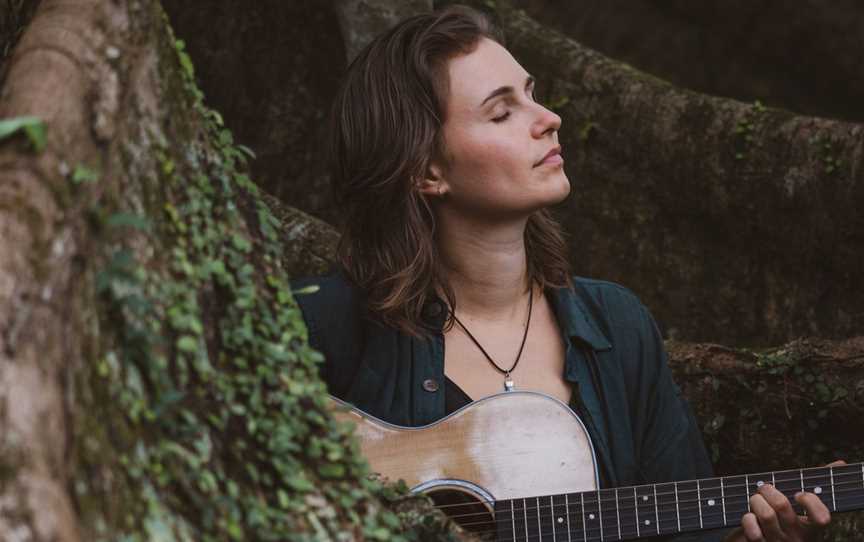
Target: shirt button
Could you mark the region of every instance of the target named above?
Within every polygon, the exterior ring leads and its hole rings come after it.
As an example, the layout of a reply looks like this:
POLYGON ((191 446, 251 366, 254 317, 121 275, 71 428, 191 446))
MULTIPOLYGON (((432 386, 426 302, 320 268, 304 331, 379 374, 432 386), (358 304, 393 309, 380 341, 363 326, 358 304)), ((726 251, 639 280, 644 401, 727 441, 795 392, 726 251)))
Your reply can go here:
POLYGON ((427 319, 433 319, 437 318, 441 315, 443 311, 443 307, 440 301, 434 300, 436 301, 431 301, 425 306, 423 311, 424 315, 427 319))
POLYGON ((435 392, 439 389, 439 385, 437 381, 433 379, 425 379, 422 384, 423 389, 429 392, 435 392))

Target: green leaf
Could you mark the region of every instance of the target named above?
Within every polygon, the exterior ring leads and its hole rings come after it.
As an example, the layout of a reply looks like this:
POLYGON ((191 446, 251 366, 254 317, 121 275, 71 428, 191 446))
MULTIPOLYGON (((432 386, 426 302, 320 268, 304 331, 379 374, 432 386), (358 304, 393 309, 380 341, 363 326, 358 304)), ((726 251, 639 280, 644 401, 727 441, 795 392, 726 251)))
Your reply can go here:
POLYGON ((255 159, 256 157, 254 151, 250 148, 244 145, 240 144, 236 145, 236 147, 238 150, 248 155, 250 158, 255 159))
POLYGON ((320 285, 311 285, 300 289, 292 290, 292 295, 303 295, 315 293, 320 290, 320 285))
POLYGON ((178 340, 176 344, 177 348, 182 351, 187 352, 193 352, 197 350, 198 346, 198 342, 196 338, 188 335, 182 335, 178 340))
POLYGON ((24 116, 8 119, 0 120, 0 141, 9 137, 20 131, 23 131, 37 152, 41 152, 44 148, 46 143, 46 135, 45 124, 40 118, 33 116, 24 116))
POLYGON ((99 180, 99 173, 96 171, 78 163, 74 170, 71 179, 74 184, 78 184, 94 182, 99 180))
POLYGON ((106 221, 107 226, 112 227, 129 227, 143 231, 149 232, 151 227, 148 219, 145 217, 131 213, 120 212, 122 213, 116 213, 108 217, 106 221))
POLYGON ((326 463, 318 467, 318 471, 321 476, 325 478, 342 478, 345 474, 346 468, 341 464, 326 463))

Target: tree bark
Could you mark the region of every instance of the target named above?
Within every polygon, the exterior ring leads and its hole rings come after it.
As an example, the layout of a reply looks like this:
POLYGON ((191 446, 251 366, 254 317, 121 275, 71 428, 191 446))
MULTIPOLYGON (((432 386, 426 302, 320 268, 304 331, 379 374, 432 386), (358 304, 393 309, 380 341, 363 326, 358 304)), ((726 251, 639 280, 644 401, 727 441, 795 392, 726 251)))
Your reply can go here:
POLYGON ((38 117, 48 133, 43 150, 22 132, 0 142, 0 355, 0 538, 19 540, 263 540, 305 538, 341 540, 390 538, 396 530, 416 539, 455 539, 455 531, 426 501, 368 479, 368 467, 353 447, 350 431, 331 420, 324 387, 317 375, 319 356, 309 349, 303 324, 288 286, 288 269, 313 270, 331 255, 317 244, 333 243, 333 232, 288 209, 274 216, 242 168, 247 153, 233 143, 218 114, 204 107, 188 55, 173 36, 158 1, 44 0, 13 54, 0 106, 0 118, 38 117), (289 261, 306 246, 303 264, 289 261))
POLYGON ((864 93, 864 52, 860 40, 864 25, 864 14, 855 0, 786 2, 708 1, 703 2, 636 0, 524 0, 518 3, 540 23, 563 33, 584 45, 683 87, 703 93, 749 101, 759 99, 771 106, 813 116, 823 116, 860 122, 864 119, 859 97, 864 93))
POLYGON ((431 11, 433 7, 433 0, 405 0, 401 1, 387 0, 332 0, 340 24, 341 34, 346 46, 346 57, 350 63, 363 48, 375 37, 409 16, 426 11, 431 11))
POLYGON ((512 52, 541 81, 541 97, 564 117, 560 136, 573 195, 560 211, 572 240, 577 270, 583 274, 611 279, 636 289, 673 338, 734 344, 778 344, 806 334, 840 339, 853 334, 864 324, 862 276, 864 216, 858 211, 864 204, 864 127, 854 123, 794 115, 788 112, 689 92, 607 58, 539 24, 505 2, 496 4, 512 52))

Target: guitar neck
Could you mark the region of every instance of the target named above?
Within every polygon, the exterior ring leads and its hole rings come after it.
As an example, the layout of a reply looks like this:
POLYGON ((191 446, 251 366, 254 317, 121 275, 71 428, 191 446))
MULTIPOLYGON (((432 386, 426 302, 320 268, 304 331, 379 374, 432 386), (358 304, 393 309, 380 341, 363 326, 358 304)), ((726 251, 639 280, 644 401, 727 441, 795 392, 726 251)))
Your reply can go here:
POLYGON ((831 512, 843 512, 864 508, 864 462, 842 466, 801 469, 626 487, 585 492, 543 496, 497 501, 495 505, 495 521, 498 540, 508 541, 513 540, 587 542, 628 540, 676 533, 738 526, 743 515, 749 511, 749 499, 762 484, 770 483, 789 498, 798 513, 803 512, 794 499, 796 492, 807 491, 816 494, 831 512))

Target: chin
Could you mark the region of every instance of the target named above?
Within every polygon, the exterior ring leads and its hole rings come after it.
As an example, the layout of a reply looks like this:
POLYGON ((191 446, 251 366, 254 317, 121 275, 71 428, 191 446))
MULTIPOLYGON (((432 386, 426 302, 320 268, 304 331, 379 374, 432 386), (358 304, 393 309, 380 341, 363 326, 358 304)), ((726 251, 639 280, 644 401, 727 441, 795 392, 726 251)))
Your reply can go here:
POLYGON ((570 193, 571 187, 569 180, 562 169, 559 176, 556 176, 554 194, 550 195, 553 201, 550 201, 549 205, 555 205, 564 201, 570 193))

